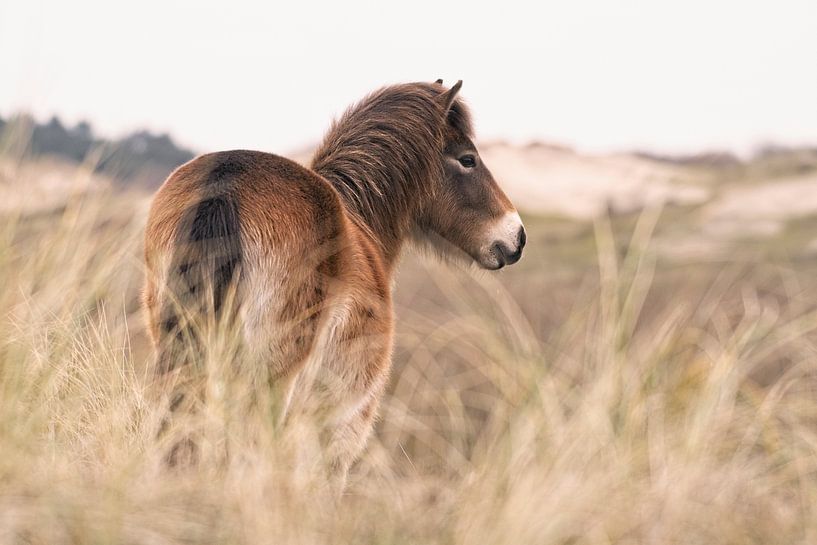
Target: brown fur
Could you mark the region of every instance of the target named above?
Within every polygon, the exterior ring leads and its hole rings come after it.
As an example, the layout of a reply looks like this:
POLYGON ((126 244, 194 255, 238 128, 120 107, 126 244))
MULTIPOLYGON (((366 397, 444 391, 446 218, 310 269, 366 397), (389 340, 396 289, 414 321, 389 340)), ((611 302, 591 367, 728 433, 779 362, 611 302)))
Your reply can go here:
POLYGON ((487 254, 475 241, 486 228, 513 208, 483 165, 457 171, 455 153, 475 152, 470 114, 456 96, 460 84, 447 91, 441 84, 414 83, 382 88, 348 110, 331 128, 314 157, 311 170, 276 155, 251 151, 231 151, 204 155, 177 169, 156 193, 146 231, 147 278, 144 299, 151 333, 157 352, 157 372, 162 376, 200 358, 200 352, 181 347, 202 345, 202 327, 192 328, 191 322, 210 315, 216 322, 235 324, 242 333, 241 365, 263 368, 289 411, 314 411, 324 421, 327 453, 340 481, 362 448, 371 428, 389 371, 393 332, 391 277, 404 241, 432 238, 434 245, 491 261, 497 256, 493 246, 487 254))

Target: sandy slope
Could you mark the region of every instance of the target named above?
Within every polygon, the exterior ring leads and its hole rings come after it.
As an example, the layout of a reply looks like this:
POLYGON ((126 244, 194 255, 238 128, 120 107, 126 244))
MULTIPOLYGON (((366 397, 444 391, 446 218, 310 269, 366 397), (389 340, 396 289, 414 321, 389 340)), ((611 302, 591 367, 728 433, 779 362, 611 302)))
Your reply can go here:
POLYGON ((710 231, 739 236, 762 235, 771 235, 779 232, 787 219, 809 216, 817 213, 817 174, 800 175, 771 180, 755 185, 740 185, 729 188, 704 209, 704 219, 710 227, 710 231))
MULTIPOLYGON (((544 145, 514 146, 503 143, 484 144, 479 149, 486 163, 517 206, 524 211, 559 215, 580 220, 589 220, 609 210, 620 213, 639 210, 658 204, 686 204, 701 205, 699 209, 688 214, 674 232, 663 234, 660 246, 666 254, 678 257, 724 255, 732 241, 772 237, 780 234, 789 220, 817 215, 817 170, 808 169, 799 174, 782 175, 750 168, 750 177, 724 178, 724 172, 700 166, 688 166, 661 162, 634 155, 583 155, 561 147, 544 145)), ((817 252, 817 232, 812 245, 817 252)))
POLYGON ((592 218, 609 208, 618 212, 631 211, 659 203, 693 204, 703 202, 709 198, 710 193, 707 188, 693 183, 693 177, 684 169, 625 154, 598 156, 578 154, 568 149, 540 144, 517 146, 501 143, 480 145, 480 154, 511 198, 524 210, 550 213, 584 219, 592 218))

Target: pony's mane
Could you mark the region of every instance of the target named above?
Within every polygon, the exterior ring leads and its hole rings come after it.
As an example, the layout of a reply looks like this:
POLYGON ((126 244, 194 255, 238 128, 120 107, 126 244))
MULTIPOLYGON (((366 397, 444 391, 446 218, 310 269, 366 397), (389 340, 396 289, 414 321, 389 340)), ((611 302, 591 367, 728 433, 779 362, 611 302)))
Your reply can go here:
POLYGON ((408 231, 412 217, 434 193, 443 176, 441 156, 447 131, 452 130, 471 137, 473 132, 470 114, 463 103, 457 99, 449 108, 446 124, 443 119, 445 106, 436 99, 447 90, 439 84, 412 83, 385 87, 371 94, 345 112, 340 119, 334 122, 312 160, 312 168, 330 182, 340 194, 348 208, 388 248, 408 231))

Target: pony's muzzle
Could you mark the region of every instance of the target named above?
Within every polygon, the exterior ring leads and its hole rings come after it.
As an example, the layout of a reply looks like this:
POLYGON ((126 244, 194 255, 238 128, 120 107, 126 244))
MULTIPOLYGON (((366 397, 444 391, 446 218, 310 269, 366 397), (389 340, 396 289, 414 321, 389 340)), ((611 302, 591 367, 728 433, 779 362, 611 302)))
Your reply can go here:
POLYGON ((494 243, 491 249, 491 253, 496 257, 498 264, 497 268, 501 268, 506 265, 511 265, 517 262, 521 259, 523 249, 526 243, 526 233, 523 226, 520 226, 516 237, 516 244, 512 247, 502 241, 498 241, 494 243))

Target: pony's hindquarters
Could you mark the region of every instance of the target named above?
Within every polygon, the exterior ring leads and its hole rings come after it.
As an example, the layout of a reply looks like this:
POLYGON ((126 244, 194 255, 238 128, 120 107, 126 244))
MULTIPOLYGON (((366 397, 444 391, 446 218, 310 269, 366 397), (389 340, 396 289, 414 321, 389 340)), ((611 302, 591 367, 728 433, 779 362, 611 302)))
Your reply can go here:
MULTIPOLYGON (((274 156, 252 152, 227 152, 198 158, 173 174, 159 191, 152 206, 146 233, 147 280, 144 299, 156 352, 156 374, 167 393, 171 408, 168 427, 186 430, 176 422, 186 419, 202 424, 195 412, 212 390, 202 387, 202 380, 217 373, 219 402, 230 406, 237 430, 252 420, 240 414, 257 414, 257 426, 270 425, 269 418, 306 421, 317 434, 322 453, 340 482, 369 435, 389 369, 392 329, 390 286, 381 251, 369 234, 348 215, 336 191, 320 177, 292 162, 274 156)), ((210 397, 204 407, 212 410, 210 397)))

